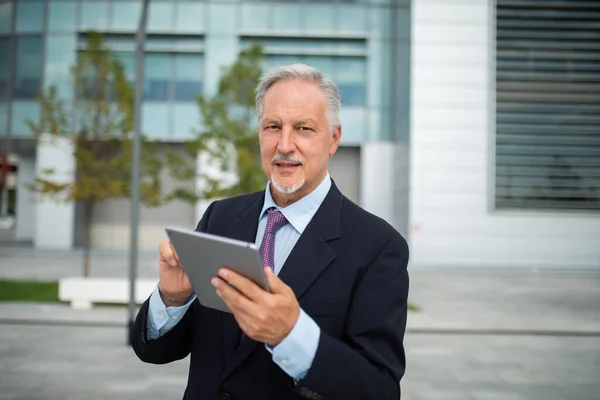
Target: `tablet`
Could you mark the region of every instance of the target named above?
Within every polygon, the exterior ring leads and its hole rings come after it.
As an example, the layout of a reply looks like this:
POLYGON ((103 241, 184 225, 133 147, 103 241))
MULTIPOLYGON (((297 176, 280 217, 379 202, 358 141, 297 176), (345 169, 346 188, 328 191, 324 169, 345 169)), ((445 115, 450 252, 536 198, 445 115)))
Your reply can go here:
POLYGON ((176 252, 180 262, 187 275, 200 303, 206 307, 230 313, 231 311, 216 293, 216 289, 211 285, 211 279, 217 276, 220 268, 226 267, 243 275, 252 280, 265 290, 269 290, 267 280, 257 247, 252 243, 227 238, 215 235, 171 227, 166 227, 166 232, 176 252))

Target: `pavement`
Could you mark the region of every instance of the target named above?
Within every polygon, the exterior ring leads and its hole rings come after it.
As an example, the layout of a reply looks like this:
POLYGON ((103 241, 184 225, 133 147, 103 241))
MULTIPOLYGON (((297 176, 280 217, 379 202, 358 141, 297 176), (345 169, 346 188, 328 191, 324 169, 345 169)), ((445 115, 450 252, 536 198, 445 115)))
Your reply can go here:
MULTIPOLYGON (((600 272, 586 274, 556 271, 411 268, 410 298, 421 310, 409 314, 406 338, 407 370, 402 382, 403 400, 559 400, 600 400, 600 272)), ((96 307, 89 311, 74 310, 65 304, 0 303, 0 399, 181 399, 187 376, 188 359, 162 366, 143 364, 126 344, 127 309, 123 307, 96 307)), ((28 249, 0 248, 0 278, 51 280, 81 274, 81 254, 76 252, 39 252, 28 249)), ((127 276, 127 253, 97 252, 92 257, 92 276, 127 276)), ((140 255, 139 276, 153 278, 157 276, 155 254, 149 252, 140 255)))

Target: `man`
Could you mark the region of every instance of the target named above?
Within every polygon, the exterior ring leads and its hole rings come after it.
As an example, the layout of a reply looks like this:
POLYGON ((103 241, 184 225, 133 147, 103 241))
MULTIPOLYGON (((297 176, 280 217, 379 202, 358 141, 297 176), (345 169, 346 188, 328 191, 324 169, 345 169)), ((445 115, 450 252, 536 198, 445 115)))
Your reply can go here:
POLYGON ((328 174, 328 160, 337 150, 342 132, 339 120, 340 100, 337 88, 316 70, 301 63, 270 71, 258 84, 256 97, 262 165, 269 180, 265 191, 214 202, 208 207, 196 230, 241 240, 256 242, 260 249, 271 292, 266 292, 252 282, 228 269, 222 269, 212 282, 217 293, 231 309, 232 315, 204 307, 199 303, 170 243, 164 240, 159 247, 159 282, 154 292, 143 305, 136 319, 132 341, 135 352, 145 362, 163 364, 191 356, 185 399, 237 399, 249 400, 314 398, 386 400, 400 398, 399 382, 406 368, 403 342, 407 313, 408 277, 407 271, 408 247, 402 236, 387 223, 363 210, 342 195, 328 174))

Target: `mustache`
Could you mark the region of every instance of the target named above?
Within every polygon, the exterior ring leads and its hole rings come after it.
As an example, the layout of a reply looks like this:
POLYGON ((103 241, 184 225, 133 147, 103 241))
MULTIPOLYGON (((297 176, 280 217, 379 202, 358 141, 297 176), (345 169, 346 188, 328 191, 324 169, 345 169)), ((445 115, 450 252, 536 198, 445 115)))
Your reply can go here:
POLYGON ((303 162, 301 159, 291 156, 282 155, 278 155, 272 158, 272 163, 274 163, 283 161, 292 163, 303 164, 303 162))

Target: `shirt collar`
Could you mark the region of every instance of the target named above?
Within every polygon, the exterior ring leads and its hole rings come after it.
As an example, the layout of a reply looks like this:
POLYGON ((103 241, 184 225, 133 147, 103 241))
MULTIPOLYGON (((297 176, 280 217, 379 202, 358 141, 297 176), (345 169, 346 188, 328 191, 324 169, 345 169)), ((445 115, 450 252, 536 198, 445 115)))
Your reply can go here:
POLYGON ((290 205, 284 208, 278 207, 273 200, 270 190, 270 180, 267 184, 265 191, 265 197, 263 207, 259 216, 259 221, 266 216, 266 209, 273 208, 280 211, 299 234, 301 235, 325 198, 331 187, 331 179, 328 171, 323 180, 312 192, 290 205))

